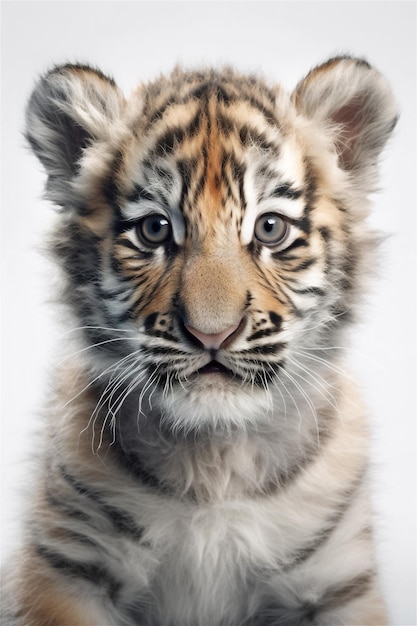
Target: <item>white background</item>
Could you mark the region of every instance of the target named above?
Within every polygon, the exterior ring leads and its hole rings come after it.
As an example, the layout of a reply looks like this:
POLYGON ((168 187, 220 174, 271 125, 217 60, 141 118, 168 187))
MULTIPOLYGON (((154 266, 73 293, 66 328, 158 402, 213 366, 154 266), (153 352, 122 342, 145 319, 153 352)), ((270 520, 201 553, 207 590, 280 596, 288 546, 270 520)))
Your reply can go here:
POLYGON ((33 435, 48 388, 48 375, 58 334, 49 299, 50 269, 39 252, 53 209, 41 199, 44 177, 39 164, 26 148, 22 134, 24 107, 37 76, 53 64, 69 61, 88 62, 113 75, 124 90, 129 92, 139 80, 150 78, 180 62, 186 65, 230 63, 243 70, 257 71, 291 89, 312 66, 337 53, 350 53, 367 58, 389 78, 398 99, 401 115, 399 126, 385 153, 381 169, 381 192, 376 196, 372 224, 391 236, 384 245, 378 269, 379 277, 365 307, 362 324, 353 335, 352 363, 362 383, 372 417, 374 486, 379 561, 393 626, 415 626, 415 353, 415 80, 415 2, 156 2, 2 2, 2 312, 3 353, 2 370, 2 561, 17 542, 19 510, 23 500, 18 494, 28 475, 27 460, 35 447, 33 435))

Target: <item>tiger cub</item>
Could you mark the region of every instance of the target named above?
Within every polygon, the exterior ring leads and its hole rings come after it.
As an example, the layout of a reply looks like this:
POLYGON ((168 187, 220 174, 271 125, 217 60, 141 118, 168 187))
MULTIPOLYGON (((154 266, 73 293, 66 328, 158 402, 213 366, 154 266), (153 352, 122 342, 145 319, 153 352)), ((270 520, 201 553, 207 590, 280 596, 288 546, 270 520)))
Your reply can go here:
POLYGON ((384 78, 364 60, 338 56, 313 69, 289 95, 280 87, 229 69, 181 70, 139 87, 127 100, 110 77, 83 64, 57 66, 38 82, 28 104, 26 136, 47 172, 47 197, 62 209, 51 248, 64 273, 62 295, 71 316, 65 355, 54 373, 55 387, 48 408, 48 421, 24 546, 8 575, 9 597, 2 623, 11 626, 162 626, 382 625, 388 623, 376 576, 369 502, 366 412, 343 364, 343 340, 355 313, 376 238, 365 225, 369 194, 375 189, 378 157, 397 121, 396 103, 384 78))

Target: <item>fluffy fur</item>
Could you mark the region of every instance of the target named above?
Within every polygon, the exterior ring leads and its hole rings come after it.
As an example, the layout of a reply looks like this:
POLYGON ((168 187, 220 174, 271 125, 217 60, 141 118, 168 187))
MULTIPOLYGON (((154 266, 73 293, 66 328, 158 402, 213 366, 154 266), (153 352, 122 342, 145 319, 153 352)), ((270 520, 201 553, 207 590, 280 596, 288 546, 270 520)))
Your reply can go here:
POLYGON ((243 76, 230 69, 174 72, 142 86, 127 100, 112 80, 89 66, 68 65, 55 68, 38 81, 27 108, 27 139, 47 171, 47 196, 62 209, 51 247, 64 272, 63 300, 73 316, 64 357, 57 370, 25 542, 8 578, 8 600, 2 623, 8 626, 322 626, 387 624, 373 557, 371 512, 368 503, 367 417, 343 362, 343 343, 362 291, 375 240, 365 225, 369 193, 374 190, 378 157, 398 117, 394 100, 385 79, 365 61, 341 56, 313 69, 290 94, 253 76, 243 76))

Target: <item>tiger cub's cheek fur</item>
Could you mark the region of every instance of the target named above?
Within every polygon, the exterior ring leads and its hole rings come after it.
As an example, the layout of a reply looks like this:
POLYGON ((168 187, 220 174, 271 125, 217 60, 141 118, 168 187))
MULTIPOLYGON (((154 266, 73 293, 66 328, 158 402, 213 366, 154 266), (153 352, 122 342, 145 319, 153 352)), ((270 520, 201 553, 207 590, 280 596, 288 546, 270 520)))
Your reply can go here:
POLYGON ((244 76, 228 68, 197 71, 174 70, 172 74, 141 86, 126 100, 114 81, 92 67, 70 64, 54 68, 39 80, 28 104, 26 136, 47 172, 46 196, 62 209, 52 248, 64 271, 63 296, 73 316, 49 408, 43 455, 21 559, 16 559, 5 614, 4 626, 221 626, 318 626, 387 624, 375 570, 368 493, 367 425, 357 391, 346 374, 342 354, 346 330, 353 320, 372 258, 374 236, 367 228, 368 194, 375 189, 378 158, 398 118, 395 101, 385 79, 364 60, 339 56, 313 69, 290 94, 256 76, 244 76))

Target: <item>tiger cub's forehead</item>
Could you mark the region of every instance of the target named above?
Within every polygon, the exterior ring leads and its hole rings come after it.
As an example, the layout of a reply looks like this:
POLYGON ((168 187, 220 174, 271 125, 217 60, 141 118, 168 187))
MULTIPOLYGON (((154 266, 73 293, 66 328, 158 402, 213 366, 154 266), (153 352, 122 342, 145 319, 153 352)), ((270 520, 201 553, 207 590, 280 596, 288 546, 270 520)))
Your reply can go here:
POLYGON ((295 113, 288 96, 277 88, 271 89, 258 80, 238 76, 225 70, 224 75, 212 72, 206 74, 177 72, 169 79, 162 79, 140 89, 137 94, 140 109, 136 113, 132 102, 129 116, 132 140, 126 155, 124 166, 124 195, 127 200, 123 209, 125 218, 133 220, 157 208, 167 211, 173 219, 195 220, 201 213, 207 226, 224 216, 245 215, 242 224, 242 239, 250 239, 253 220, 261 213, 272 209, 293 218, 301 217, 303 209, 301 197, 305 179, 305 161, 294 124, 295 113))

